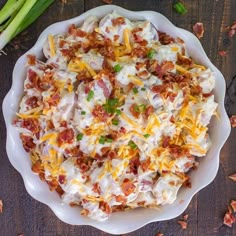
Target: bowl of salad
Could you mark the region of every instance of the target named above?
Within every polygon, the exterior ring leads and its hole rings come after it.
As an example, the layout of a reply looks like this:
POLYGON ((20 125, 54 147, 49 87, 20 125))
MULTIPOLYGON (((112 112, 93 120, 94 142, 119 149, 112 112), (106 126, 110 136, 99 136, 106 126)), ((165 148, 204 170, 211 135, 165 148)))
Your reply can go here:
POLYGON ((168 220, 178 216, 186 209, 194 194, 209 184, 216 176, 219 164, 219 153, 230 132, 230 124, 224 107, 225 81, 218 69, 211 63, 198 40, 192 33, 176 27, 161 14, 150 11, 134 12, 112 5, 107 5, 93 9, 75 18, 54 24, 43 31, 35 45, 18 60, 13 71, 13 84, 3 103, 3 112, 7 129, 7 142, 6 147, 9 160, 22 176, 28 193, 37 200, 49 206, 58 218, 67 223, 75 225, 90 225, 112 234, 123 234, 137 229, 150 222, 168 220))

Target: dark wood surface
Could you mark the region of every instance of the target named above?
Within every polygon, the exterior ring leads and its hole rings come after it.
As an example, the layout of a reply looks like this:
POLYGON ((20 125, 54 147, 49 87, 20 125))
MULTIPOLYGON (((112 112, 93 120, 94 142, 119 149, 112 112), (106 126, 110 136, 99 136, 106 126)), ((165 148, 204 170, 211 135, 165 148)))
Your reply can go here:
MULTIPOLYGON (((222 72, 225 77, 228 89, 226 99, 226 106, 229 116, 236 113, 236 78, 233 83, 232 79, 236 74, 236 36, 230 40, 224 31, 224 27, 231 24, 236 18, 236 0, 189 0, 184 1, 188 11, 187 15, 181 16, 175 13, 172 8, 173 0, 113 0, 113 3, 131 10, 152 10, 160 12, 171 20, 176 25, 191 31, 192 25, 198 21, 203 22, 205 27, 205 34, 201 42, 207 54, 212 61, 222 72), (228 54, 225 58, 218 55, 218 50, 227 50, 228 54)), ((66 235, 70 236, 77 235, 109 235, 92 227, 86 226, 74 226, 68 225, 60 221, 47 206, 38 202, 28 195, 25 189, 21 176, 10 164, 5 150, 6 132, 2 113, 0 119, 0 139, 1 143, 0 156, 0 199, 2 199, 4 204, 4 210, 0 217, 0 236, 11 236, 18 235, 22 233, 26 236, 53 236, 66 235)), ((164 235, 213 236, 211 235, 224 236, 236 235, 236 225, 232 228, 222 225, 223 216, 231 199, 236 199, 236 183, 228 179, 228 175, 236 172, 236 129, 234 129, 221 152, 220 167, 216 178, 209 186, 199 192, 192 200, 185 213, 189 215, 189 222, 187 230, 182 230, 180 226, 177 222, 181 217, 168 221, 152 223, 132 233, 128 234, 129 236, 154 235, 161 231, 164 235)), ((5 95, 10 88, 12 71, 16 60, 35 43, 42 30, 52 23, 70 18, 76 16, 89 9, 104 4, 101 0, 68 0, 64 6, 61 1, 57 0, 27 31, 18 36, 12 43, 5 48, 6 55, 0 56, 0 98, 2 102, 5 95)), ((6 1, 0 0, 0 6, 6 1)))

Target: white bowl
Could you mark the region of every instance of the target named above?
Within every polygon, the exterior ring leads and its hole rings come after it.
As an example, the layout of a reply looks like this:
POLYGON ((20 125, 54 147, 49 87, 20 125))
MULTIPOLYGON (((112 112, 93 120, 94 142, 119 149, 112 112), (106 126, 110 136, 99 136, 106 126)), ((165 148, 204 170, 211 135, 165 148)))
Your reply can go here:
POLYGON ((51 208, 58 218, 67 223, 74 225, 90 225, 109 233, 118 234, 123 234, 137 229, 151 222, 171 219, 177 217, 186 209, 194 194, 204 187, 211 183, 216 176, 219 164, 219 153, 230 132, 230 124, 224 107, 225 85, 224 78, 218 69, 210 62, 199 41, 193 34, 183 29, 176 27, 161 14, 151 11, 132 12, 116 6, 111 5, 107 5, 92 9, 77 17, 69 20, 53 24, 43 31, 35 45, 25 54, 18 59, 14 68, 13 73, 12 87, 6 96, 3 102, 3 112, 7 130, 7 135, 6 150, 11 164, 19 171, 23 178, 26 189, 31 196, 41 202, 47 205, 51 208), (213 118, 210 125, 209 131, 212 142, 212 146, 205 158, 201 158, 200 164, 197 170, 191 172, 192 188, 182 188, 179 193, 176 200, 173 204, 160 207, 160 210, 148 209, 141 208, 124 212, 113 213, 111 217, 105 222, 98 222, 80 215, 80 209, 62 204, 59 196, 54 192, 50 192, 48 185, 40 180, 38 176, 31 171, 31 163, 28 155, 24 150, 18 133, 12 124, 16 112, 23 93, 23 83, 26 72, 26 54, 34 54, 38 57, 42 57, 42 48, 48 34, 61 34, 67 31, 68 26, 72 24, 81 25, 85 18, 91 15, 95 15, 100 18, 114 10, 115 10, 120 14, 132 20, 149 20, 158 30, 166 32, 172 36, 182 38, 186 43, 187 49, 190 55, 195 61, 208 67, 215 73, 216 81, 216 85, 214 90, 215 98, 219 105, 218 110, 220 114, 220 120, 213 118))

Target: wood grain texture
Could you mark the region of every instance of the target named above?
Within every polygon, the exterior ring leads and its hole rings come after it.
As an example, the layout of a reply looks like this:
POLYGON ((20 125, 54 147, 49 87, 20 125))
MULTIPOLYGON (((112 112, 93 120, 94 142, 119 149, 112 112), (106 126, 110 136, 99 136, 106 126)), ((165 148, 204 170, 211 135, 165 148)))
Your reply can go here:
MULTIPOLYGON (((225 104, 229 115, 236 114, 236 78, 233 82, 232 79, 236 74, 235 60, 236 50, 236 38, 229 39, 223 30, 225 26, 229 25, 235 20, 236 4, 236 0, 216 0, 206 1, 202 0, 184 1, 188 11, 186 15, 180 16, 172 10, 172 0, 113 0, 113 4, 121 6, 131 10, 151 10, 160 12, 168 18, 176 25, 191 31, 192 25, 198 21, 203 22, 205 27, 205 34, 201 41, 204 48, 207 54, 212 61, 222 72, 225 77, 227 85, 227 91, 225 104), (229 53, 225 58, 218 55, 218 50, 225 50, 229 53)), ((5 150, 6 131, 2 115, 0 116, 0 139, 1 143, 0 158, 0 171, 1 175, 0 182, 0 198, 4 203, 4 213, 0 215, 0 236, 13 236, 22 233, 26 236, 55 236, 76 236, 80 235, 91 236, 96 236, 109 235, 92 227, 86 226, 70 226, 60 221, 52 212, 48 207, 31 198, 26 191, 21 177, 13 168, 9 162, 5 150)), ((134 232, 126 235, 133 236, 155 236, 157 232, 162 232, 166 236, 174 236, 178 235, 187 236, 231 236, 236 235, 236 226, 229 228, 222 225, 222 220, 228 204, 231 199, 236 199, 236 184, 226 177, 229 175, 236 172, 236 157, 235 159, 236 147, 235 143, 236 135, 236 129, 234 129, 221 152, 220 167, 216 179, 206 188, 200 191, 192 200, 186 211, 189 216, 189 222, 187 230, 183 231, 177 221, 182 217, 168 221, 152 223, 134 232)), ((0 91, 0 95, 1 103, 11 85, 11 76, 14 65, 19 56, 31 47, 35 42, 42 30, 52 23, 79 15, 84 11, 103 4, 102 0, 68 0, 66 5, 62 5, 61 1, 56 1, 46 13, 42 16, 25 32, 20 35, 9 45, 5 49, 7 56, 4 55, 0 56, 0 78, 1 82, 0 91)), ((0 6, 4 1, 0 0, 0 6)))

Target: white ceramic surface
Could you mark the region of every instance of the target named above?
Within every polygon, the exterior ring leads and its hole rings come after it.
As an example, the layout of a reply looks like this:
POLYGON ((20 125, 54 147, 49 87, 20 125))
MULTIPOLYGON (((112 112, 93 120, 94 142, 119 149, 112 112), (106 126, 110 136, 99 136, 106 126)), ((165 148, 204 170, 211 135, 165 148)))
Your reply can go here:
POLYGON ((58 218, 67 223, 75 225, 90 225, 109 233, 118 234, 123 234, 137 229, 151 222, 171 219, 177 217, 186 209, 194 194, 204 187, 211 183, 216 176, 219 164, 219 153, 230 132, 230 124, 224 107, 225 85, 224 78, 217 68, 211 63, 197 38, 191 33, 183 29, 176 27, 162 15, 156 12, 148 11, 132 12, 116 6, 111 5, 107 5, 92 9, 77 17, 69 20, 53 24, 43 31, 35 45, 25 54, 19 58, 13 71, 12 87, 6 96, 3 102, 3 112, 7 130, 7 137, 6 148, 9 159, 12 165, 19 171, 23 178, 26 189, 31 196, 41 202, 47 205, 51 208, 58 218), (176 201, 171 205, 160 207, 160 210, 148 209, 137 209, 124 212, 115 213, 105 222, 97 222, 88 218, 81 216, 79 208, 63 205, 57 193, 49 191, 47 184, 42 182, 31 170, 31 164, 28 155, 23 149, 19 134, 12 125, 13 120, 23 93, 23 83, 26 72, 26 54, 34 54, 38 57, 42 57, 42 48, 48 34, 61 34, 65 32, 70 24, 81 25, 85 18, 90 15, 95 15, 100 18, 114 10, 115 10, 120 14, 132 20, 149 20, 158 30, 166 32, 172 36, 182 38, 186 43, 189 54, 198 62, 208 67, 215 72, 216 82, 216 86, 214 90, 215 98, 219 105, 220 120, 212 118, 209 130, 212 142, 212 147, 205 158, 201 158, 200 164, 197 170, 191 172, 192 188, 182 188, 179 193, 176 201))

